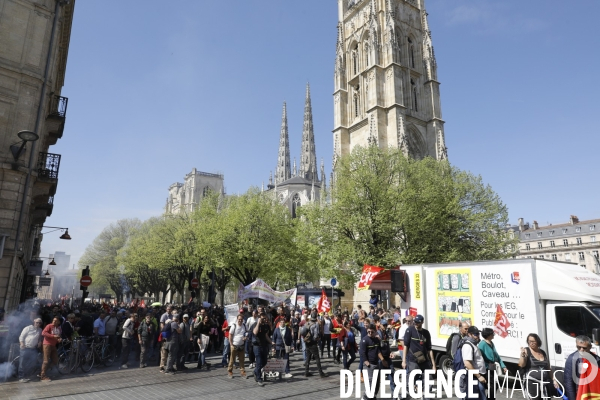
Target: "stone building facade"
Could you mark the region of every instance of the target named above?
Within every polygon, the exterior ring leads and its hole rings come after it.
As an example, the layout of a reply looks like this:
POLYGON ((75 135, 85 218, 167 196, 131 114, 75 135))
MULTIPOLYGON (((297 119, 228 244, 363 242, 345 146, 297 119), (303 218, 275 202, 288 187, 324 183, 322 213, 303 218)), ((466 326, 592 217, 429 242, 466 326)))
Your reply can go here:
POLYGON ((33 296, 35 277, 28 275, 27 266, 30 260, 39 257, 41 238, 41 227, 52 212, 56 190, 61 156, 49 152, 49 148, 61 138, 64 130, 68 99, 60 94, 64 83, 75 0, 2 0, 0 4, 0 238, 0 247, 3 251, 0 261, 0 306, 9 310, 14 308, 27 297, 33 296), (38 136, 38 140, 25 142, 17 134, 21 131, 32 131, 38 136))
POLYGON ((382 147, 400 147, 406 155, 419 159, 429 156, 438 159, 447 159, 441 108, 439 83, 437 79, 437 65, 425 8, 425 0, 338 0, 338 32, 334 76, 334 169, 337 157, 350 153, 356 145, 365 146, 373 142, 382 147))
POLYGON ((317 162, 310 91, 310 87, 307 83, 306 91, 303 128, 300 158, 300 167, 298 171, 295 158, 292 170, 291 166, 286 104, 284 101, 277 165, 275 172, 275 180, 271 172, 267 189, 275 194, 281 203, 287 206, 292 216, 295 217, 297 208, 303 205, 316 200, 321 200, 321 195, 325 193, 326 182, 323 161, 321 161, 321 178, 317 170, 317 162))
POLYGON ((536 220, 531 224, 524 222, 523 218, 519 218, 518 225, 509 227, 509 232, 519 238, 519 253, 517 258, 534 258, 575 263, 593 272, 600 274, 600 219, 596 219, 581 221, 575 216, 571 214, 569 222, 560 224, 540 226, 536 220))
POLYGON ((225 194, 224 183, 224 176, 221 174, 210 173, 198 171, 195 167, 191 172, 185 176, 184 183, 174 183, 169 188, 169 195, 166 202, 165 212, 171 214, 175 214, 194 211, 202 199, 210 191, 225 194))

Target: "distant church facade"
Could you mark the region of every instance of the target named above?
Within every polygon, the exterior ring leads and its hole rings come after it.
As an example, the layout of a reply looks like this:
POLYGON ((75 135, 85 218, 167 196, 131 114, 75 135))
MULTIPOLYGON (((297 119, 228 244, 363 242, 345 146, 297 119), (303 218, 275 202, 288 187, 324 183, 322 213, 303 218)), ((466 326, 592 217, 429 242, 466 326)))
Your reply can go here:
POLYGON ((447 158, 447 153, 441 109, 439 82, 437 78, 437 65, 425 8, 425 0, 338 0, 338 29, 334 76, 334 169, 337 157, 350 153, 356 145, 365 146, 374 143, 381 147, 400 147, 407 156, 418 159, 429 156, 439 160, 447 158))
POLYGON ((310 93, 310 86, 307 85, 306 91, 300 160, 299 170, 297 167, 295 158, 292 168, 290 152, 286 102, 283 105, 283 109, 277 166, 275 170, 275 177, 271 173, 267 190, 272 192, 276 195, 280 202, 288 207, 292 216, 296 218, 296 210, 301 206, 310 202, 319 201, 324 193, 326 183, 323 160, 320 166, 320 175, 318 170, 315 143, 311 100, 310 93))

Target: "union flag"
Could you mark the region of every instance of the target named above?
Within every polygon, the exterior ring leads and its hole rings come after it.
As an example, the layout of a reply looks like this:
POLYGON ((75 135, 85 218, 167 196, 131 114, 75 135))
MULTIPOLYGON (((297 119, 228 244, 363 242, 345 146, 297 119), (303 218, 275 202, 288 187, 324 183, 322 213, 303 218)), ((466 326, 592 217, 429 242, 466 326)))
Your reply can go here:
POLYGON ((505 314, 502 309, 501 305, 497 303, 497 307, 496 314, 494 324, 494 333, 504 338, 508 336, 508 329, 511 325, 505 314))
POLYGON ((322 289, 322 295, 320 299, 319 300, 317 307, 318 312, 328 312, 331 308, 331 304, 328 299, 324 289, 322 289))
POLYGON ((600 400, 600 384, 599 367, 597 363, 590 362, 589 360, 584 358, 581 363, 582 371, 580 376, 576 400, 600 400))

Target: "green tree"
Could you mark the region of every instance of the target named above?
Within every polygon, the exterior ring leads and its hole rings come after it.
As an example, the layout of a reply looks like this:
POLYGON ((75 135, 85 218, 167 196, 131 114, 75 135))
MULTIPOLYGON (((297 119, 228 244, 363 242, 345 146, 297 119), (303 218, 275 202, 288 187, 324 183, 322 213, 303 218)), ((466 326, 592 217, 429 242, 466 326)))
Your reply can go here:
MULTIPOLYGON (((295 220, 291 218, 288 209, 275 200, 271 193, 252 188, 244 194, 218 198, 217 204, 212 204, 209 209, 202 203, 196 215, 198 223, 195 224, 202 252, 208 256, 218 279, 220 280, 221 270, 225 271, 225 276, 231 276, 246 286, 259 277, 275 287, 293 286, 302 277, 311 271, 307 263, 308 259, 299 250, 295 236, 295 220)), ((222 289, 228 284, 226 279, 219 283, 222 289)), ((312 277, 316 276, 313 270, 312 277)))
POLYGON ((137 219, 123 219, 106 227, 94 240, 86 249, 79 261, 80 270, 89 264, 90 268, 90 275, 93 281, 93 285, 106 286, 111 289, 114 293, 118 301, 122 301, 125 287, 125 279, 122 266, 117 261, 118 252, 126 245, 132 233, 141 226, 141 222, 137 219))
POLYGON ((389 268, 402 263, 428 263, 466 261, 506 258, 512 255, 511 246, 515 244, 504 231, 508 218, 508 211, 496 193, 478 177, 451 166, 448 162, 431 159, 415 160, 407 158, 397 149, 380 149, 374 145, 367 148, 356 147, 351 154, 340 159, 336 167, 336 176, 331 189, 332 203, 326 206, 315 204, 302 207, 300 211, 304 223, 299 226, 299 240, 326 276, 347 276, 349 283, 353 283, 365 263, 389 268))

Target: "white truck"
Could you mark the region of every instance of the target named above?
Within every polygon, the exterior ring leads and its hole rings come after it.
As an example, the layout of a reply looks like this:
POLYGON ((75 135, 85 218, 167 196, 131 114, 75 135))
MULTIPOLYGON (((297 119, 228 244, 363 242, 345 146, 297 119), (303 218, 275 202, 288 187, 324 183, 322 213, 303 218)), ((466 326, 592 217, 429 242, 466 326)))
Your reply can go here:
POLYGON ((425 317, 424 327, 430 331, 437 364, 447 373, 452 369, 451 358, 446 352, 446 346, 449 336, 458 330, 459 321, 465 320, 481 329, 485 327, 493 328, 499 304, 510 325, 507 337, 495 336, 494 343, 499 354, 514 377, 521 347, 525 347, 528 333, 535 333, 539 335, 553 367, 562 369, 569 354, 576 350, 575 335, 586 335, 593 339, 593 352, 600 354, 598 345, 600 326, 600 276, 574 264, 536 259, 512 259, 507 260, 438 264, 404 265, 400 269, 406 272, 405 279, 407 292, 401 302, 402 316, 408 313, 421 314, 425 317))

